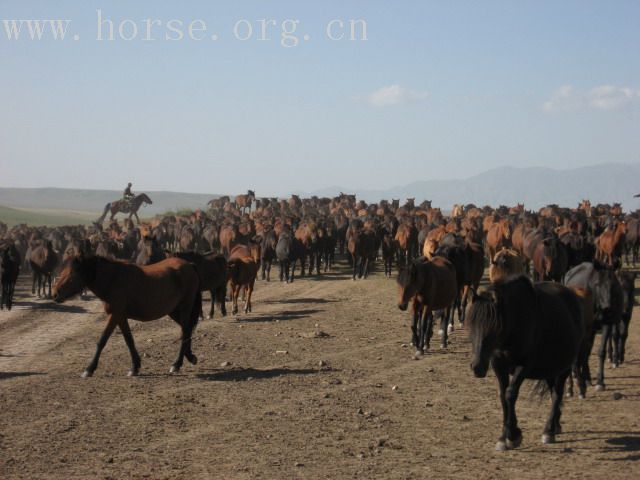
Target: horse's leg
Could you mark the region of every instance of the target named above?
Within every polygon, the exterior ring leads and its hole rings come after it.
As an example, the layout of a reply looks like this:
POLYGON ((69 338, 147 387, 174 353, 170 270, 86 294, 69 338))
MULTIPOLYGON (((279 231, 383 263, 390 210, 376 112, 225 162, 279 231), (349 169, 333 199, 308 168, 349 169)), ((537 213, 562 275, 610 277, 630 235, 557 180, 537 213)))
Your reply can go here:
POLYGON ((108 319, 107 324, 97 344, 96 350, 93 358, 83 373, 81 377, 91 377, 95 371, 98 365, 100 355, 108 340, 116 326, 121 321, 113 314, 111 314, 108 319))
POLYGON ((454 308, 452 307, 448 307, 441 312, 442 315, 441 320, 441 326, 443 333, 441 340, 441 349, 446 349, 448 345, 448 336, 449 330, 448 326, 453 322, 453 318, 454 308))
POLYGON ((567 383, 566 390, 567 390, 566 397, 573 397, 574 393, 573 387, 574 379, 577 379, 579 375, 578 364, 578 358, 572 366, 570 373, 567 378, 567 383))
POLYGON ((216 297, 216 293, 217 293, 215 288, 211 288, 210 291, 211 302, 209 316, 208 314, 208 319, 212 319, 214 315, 214 306, 216 297))
POLYGON ((626 343, 628 336, 628 329, 629 319, 624 318, 620 324, 619 347, 619 359, 620 363, 624 363, 625 351, 626 347, 626 343))
POLYGON ((179 322, 181 329, 181 339, 179 351, 177 358, 173 363, 170 369, 170 373, 178 373, 182 367, 185 354, 191 349, 189 344, 191 335, 191 327, 190 314, 183 306, 180 310, 179 315, 179 322))
POLYGON ((548 381, 549 386, 551 390, 552 404, 551 411, 542 436, 542 443, 545 444, 555 443, 555 435, 561 433, 560 421, 561 413, 561 406, 563 397, 564 387, 566 380, 569 375, 568 371, 553 379, 548 381))
POLYGON ((598 370, 596 387, 596 391, 601 391, 605 390, 604 375, 604 365, 606 357, 606 349, 607 343, 611 333, 611 325, 605 324, 602 327, 601 340, 601 344, 598 353, 598 370))
POLYGON ((32 272, 32 295, 34 295, 36 294, 36 290, 37 274, 35 270, 35 268, 32 272))
POLYGON ((505 393, 505 398, 508 407, 507 412, 507 426, 506 447, 509 449, 516 448, 521 444, 522 438, 522 433, 517 424, 517 417, 515 409, 515 405, 518 397, 520 387, 524 379, 524 367, 518 366, 515 370, 505 393))
POLYGON ((226 288, 227 286, 226 281, 222 286, 217 288, 217 296, 222 316, 226 316, 227 315, 226 304, 226 288))
POLYGON ((430 344, 431 334, 433 326, 433 310, 426 304, 423 308, 423 316, 421 333, 420 334, 422 350, 424 352, 425 347, 427 350, 430 348, 430 344))
POLYGON ((417 354, 422 353, 420 349, 420 340, 418 335, 418 331, 421 330, 420 317, 421 319, 421 311, 422 307, 418 301, 414 298, 412 305, 412 321, 411 326, 412 334, 412 338, 411 342, 415 349, 417 354))
POLYGON ((136 349, 134 341, 128 322, 128 321, 125 317, 118 325, 131 355, 132 362, 132 366, 130 371, 128 372, 128 376, 137 376, 139 372, 141 365, 141 360, 139 355, 136 349))
MULTIPOLYGON (((135 212, 134 210, 133 215, 135 215, 137 222, 138 225, 140 225, 140 223, 141 223, 136 210, 135 212)), ((131 219, 131 216, 130 217, 131 219)))
POLYGON ((352 268, 353 266, 352 280, 354 281, 356 280, 357 268, 357 258, 356 256, 352 254, 351 256, 352 258, 352 268))
POLYGON ((622 322, 620 319, 616 324, 612 325, 611 330, 611 335, 609 340, 609 344, 611 345, 612 352, 610 356, 610 359, 612 363, 612 368, 617 368, 619 365, 619 349, 620 329, 620 325, 622 322))
POLYGON ((492 362, 492 366, 499 383, 499 393, 501 405, 503 413, 503 422, 501 434, 495 448, 499 451, 503 451, 507 449, 507 445, 506 443, 508 432, 507 426, 508 418, 508 413, 509 407, 506 398, 506 393, 509 383, 509 376, 508 369, 497 360, 495 358, 492 362))
POLYGON ((459 322, 461 326, 464 326, 466 313, 466 310, 468 302, 469 295, 471 290, 471 286, 469 285, 465 285, 463 292, 461 310, 462 314, 459 318, 459 322))
POLYGON ((254 281, 251 281, 248 286, 247 289, 247 296, 245 308, 245 313, 249 313, 252 311, 251 298, 254 286, 254 281))
POLYGON ((238 313, 238 299, 240 292, 241 285, 232 284, 232 291, 231 295, 232 299, 232 314, 235 315, 238 313))

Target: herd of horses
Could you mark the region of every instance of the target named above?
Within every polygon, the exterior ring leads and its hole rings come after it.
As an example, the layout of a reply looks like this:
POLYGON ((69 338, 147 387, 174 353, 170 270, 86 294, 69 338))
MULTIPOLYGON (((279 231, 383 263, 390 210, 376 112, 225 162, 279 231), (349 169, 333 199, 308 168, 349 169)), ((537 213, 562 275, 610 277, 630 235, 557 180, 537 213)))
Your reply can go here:
POLYGON ((203 315, 202 291, 210 291, 211 301, 208 317, 213 317, 216 302, 224 316, 228 297, 235 315, 242 296, 244 313, 252 312, 251 296, 257 277, 270 282, 272 263, 278 263, 280 282, 293 282, 295 275, 321 276, 333 268, 336 255, 347 256, 351 279, 366 279, 379 260, 388 279, 397 269, 398 307, 412 312, 411 341, 419 355, 429 349, 437 317, 442 348, 446 348, 455 319, 468 330, 472 348, 472 369, 475 376, 485 377, 490 365, 498 378, 504 425, 496 449, 517 448, 522 438, 514 408, 523 379, 537 379, 541 391, 551 391, 552 409, 543 434, 543 443, 553 442, 560 431, 560 407, 566 386, 572 395, 575 380, 582 398, 592 380, 588 362, 597 332, 602 332, 595 389, 605 389, 604 364, 608 353, 614 368, 624 361, 626 339, 634 301, 635 273, 622 269, 623 259, 635 266, 640 248, 640 212, 624 214, 619 204, 593 206, 585 200, 576 209, 550 205, 536 212, 525 210, 524 205, 497 208, 456 205, 448 216, 427 201, 416 206, 414 198, 401 205, 398 200, 367 203, 345 193, 333 198, 257 198, 252 190, 243 195, 215 198, 203 209, 184 215, 160 216, 135 226, 130 217, 122 224, 112 219, 104 226, 104 216, 93 225, 50 228, 19 225, 10 228, 0 223, 2 270, 2 307, 11 308, 20 267, 32 272, 32 293, 62 302, 89 289, 104 302, 108 320, 94 356, 82 375, 90 377, 97 368, 100 353, 117 325, 132 356, 130 375, 138 375, 141 363, 127 320, 149 321, 168 315, 181 326, 182 336, 179 353, 170 370, 179 371, 185 358, 194 365, 197 361, 191 345, 192 332, 203 315), (489 287, 479 289, 485 267, 489 265, 489 287))

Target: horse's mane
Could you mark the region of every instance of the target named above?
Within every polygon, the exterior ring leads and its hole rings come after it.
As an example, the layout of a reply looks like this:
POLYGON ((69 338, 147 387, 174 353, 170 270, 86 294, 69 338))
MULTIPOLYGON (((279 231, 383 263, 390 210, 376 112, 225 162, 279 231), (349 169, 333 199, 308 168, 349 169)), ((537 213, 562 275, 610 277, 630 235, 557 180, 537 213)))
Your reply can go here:
POLYGON ((535 297, 536 293, 530 279, 523 275, 515 277, 510 277, 498 280, 475 297, 468 314, 469 325, 471 329, 484 333, 491 331, 498 333, 504 330, 504 319, 500 313, 501 309, 502 299, 509 298, 517 302, 524 302, 528 305, 535 297))
POLYGON ((498 312, 498 307, 494 295, 494 288, 492 285, 475 297, 467 314, 467 320, 471 330, 480 333, 483 337, 486 332, 492 331, 496 332, 500 330, 502 326, 498 312))

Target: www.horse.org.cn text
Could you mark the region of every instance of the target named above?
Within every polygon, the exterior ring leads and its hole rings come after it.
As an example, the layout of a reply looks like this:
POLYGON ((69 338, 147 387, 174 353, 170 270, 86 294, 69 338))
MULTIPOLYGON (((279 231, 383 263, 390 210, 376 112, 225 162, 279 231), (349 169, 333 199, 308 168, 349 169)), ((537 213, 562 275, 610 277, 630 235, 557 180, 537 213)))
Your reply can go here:
MULTIPOLYGON (((148 18, 142 19, 118 18, 105 14, 99 8, 96 12, 95 31, 92 39, 100 42, 135 41, 166 41, 170 42, 183 41, 203 42, 208 41, 270 42, 285 48, 295 47, 312 41, 316 39, 333 42, 362 42, 368 40, 368 25, 365 19, 334 19, 312 26, 311 30, 305 29, 301 20, 292 18, 284 19, 265 18, 259 19, 241 19, 231 20, 228 25, 211 24, 201 19, 170 19, 148 18), (313 37, 308 31, 314 31, 313 37)), ((81 35, 72 31, 72 20, 64 19, 0 19, 2 26, 0 38, 10 41, 34 41, 49 40, 60 41, 71 40, 76 41, 81 40, 81 35)))

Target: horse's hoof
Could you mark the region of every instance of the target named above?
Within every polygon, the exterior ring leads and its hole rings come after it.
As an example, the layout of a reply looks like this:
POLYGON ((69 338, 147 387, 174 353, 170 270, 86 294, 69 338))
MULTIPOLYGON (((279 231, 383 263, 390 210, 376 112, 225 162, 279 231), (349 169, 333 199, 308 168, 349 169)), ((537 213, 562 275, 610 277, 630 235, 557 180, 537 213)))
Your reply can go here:
POLYGON ((454 326, 451 324, 449 324, 448 329, 448 333, 450 333, 454 331, 454 326))
POLYGON ((187 360, 193 365, 196 365, 198 361, 198 359, 196 355, 194 354, 190 354, 192 355, 187 356, 187 360))
POLYGON ((417 348, 414 354, 417 357, 424 355, 424 352, 422 350, 418 349, 417 348))
POLYGON ((208 315, 207 318, 209 320, 213 318, 212 315, 208 315))
POLYGON ((129 377, 133 377, 138 376, 139 372, 138 370, 130 370, 127 375, 129 377))
POLYGON ((180 371, 180 367, 172 366, 170 369, 169 373, 174 374, 179 373, 180 371))
POLYGON ((496 443, 495 450, 498 451, 505 451, 508 449, 506 444, 504 441, 500 440, 496 443))
POLYGON ((520 434, 520 436, 513 440, 507 439, 506 442, 507 449, 513 449, 517 448, 521 445, 522 441, 522 436, 520 434))
POLYGON ((580 393, 579 395, 579 399, 583 400, 584 398, 585 400, 585 394, 580 393))
POLYGON ((438 335, 441 336, 445 335, 444 334, 444 330, 443 329, 439 329, 438 331, 438 335))
POLYGON ((618 368, 619 364, 617 363, 613 363, 612 365, 612 369, 614 369, 618 368))
POLYGON ((447 349, 447 344, 443 343, 440 344, 440 349, 443 350, 447 349))
POLYGON ((550 434, 546 433, 542 435, 542 444, 550 444, 555 443, 555 436, 554 434, 550 434))
POLYGON ((561 425, 557 425, 555 433, 555 435, 561 434, 562 433, 562 429, 561 425))
POLYGON ((81 377, 83 378, 87 378, 92 377, 93 374, 94 373, 88 370, 86 370, 82 373, 81 377))
POLYGON ((605 389, 605 385, 603 384, 598 384, 595 386, 595 390, 598 391, 604 391, 605 389))
POLYGON ((573 397, 573 393, 571 392, 566 392, 565 397, 567 398, 571 398, 573 397))

